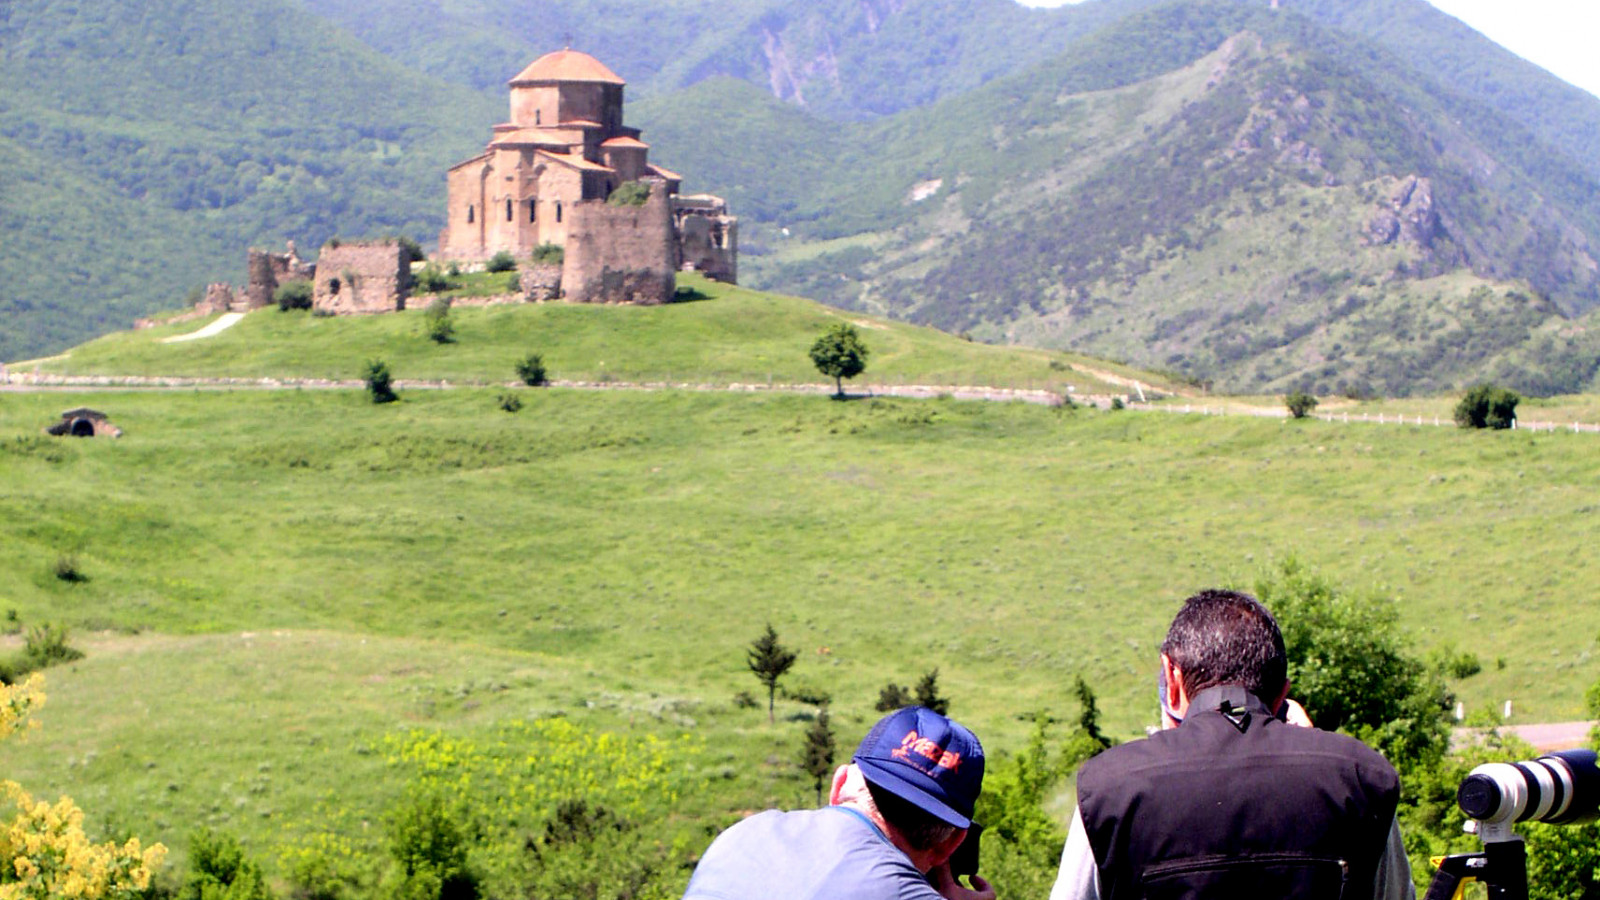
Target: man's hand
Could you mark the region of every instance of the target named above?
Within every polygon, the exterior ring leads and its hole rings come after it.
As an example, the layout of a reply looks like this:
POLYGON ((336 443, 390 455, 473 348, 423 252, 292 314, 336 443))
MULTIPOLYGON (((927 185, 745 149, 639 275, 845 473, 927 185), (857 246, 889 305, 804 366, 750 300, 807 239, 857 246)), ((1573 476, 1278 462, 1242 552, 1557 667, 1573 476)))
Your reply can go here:
POLYGON ((947 862, 937 866, 928 873, 935 890, 948 900, 996 900, 996 894, 992 886, 984 879, 975 873, 969 877, 973 888, 964 887, 952 874, 947 862))
POLYGON ((1314 727, 1312 722, 1304 709, 1297 701, 1285 698, 1283 705, 1284 721, 1289 724, 1307 728, 1314 727))

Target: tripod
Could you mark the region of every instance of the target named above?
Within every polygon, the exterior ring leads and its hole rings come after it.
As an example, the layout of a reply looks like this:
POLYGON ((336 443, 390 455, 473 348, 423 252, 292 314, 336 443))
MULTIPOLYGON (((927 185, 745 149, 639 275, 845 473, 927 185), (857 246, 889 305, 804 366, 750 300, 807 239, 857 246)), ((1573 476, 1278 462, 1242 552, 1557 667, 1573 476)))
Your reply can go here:
POLYGON ((1476 831, 1485 844, 1482 852, 1447 856, 1441 862, 1424 896, 1424 900, 1462 900, 1468 883, 1477 882, 1486 885, 1489 900, 1528 900, 1526 849, 1522 840, 1512 832, 1508 823, 1490 823, 1475 821, 1476 831))

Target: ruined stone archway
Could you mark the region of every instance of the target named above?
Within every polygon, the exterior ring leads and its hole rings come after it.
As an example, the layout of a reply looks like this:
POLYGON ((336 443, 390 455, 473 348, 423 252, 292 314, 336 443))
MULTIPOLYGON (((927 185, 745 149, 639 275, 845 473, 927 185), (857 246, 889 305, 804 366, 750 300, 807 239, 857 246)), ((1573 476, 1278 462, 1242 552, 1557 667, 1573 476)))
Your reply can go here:
POLYGON ((76 437, 91 437, 95 436, 95 426, 93 421, 87 418, 77 418, 72 421, 70 432, 71 436, 76 437))

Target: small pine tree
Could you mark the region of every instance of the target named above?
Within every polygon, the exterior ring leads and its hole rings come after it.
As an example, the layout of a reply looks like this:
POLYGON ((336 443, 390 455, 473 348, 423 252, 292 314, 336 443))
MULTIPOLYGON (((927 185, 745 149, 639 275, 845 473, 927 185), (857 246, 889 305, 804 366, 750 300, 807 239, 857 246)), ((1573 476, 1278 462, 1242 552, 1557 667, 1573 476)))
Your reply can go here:
POLYGON ((769 623, 764 634, 753 642, 747 650, 747 666, 769 691, 769 723, 775 722, 775 698, 778 680, 795 664, 797 654, 782 646, 775 631, 769 623))
POLYGON ((547 384, 547 372, 540 353, 531 353, 516 364, 515 371, 520 380, 528 386, 539 386, 547 384))
POLYGON ((1285 396, 1284 403, 1293 419, 1303 419, 1310 415, 1319 404, 1318 398, 1306 393, 1297 391, 1285 396))
POLYGON ((836 754, 836 741, 830 726, 828 708, 824 705, 819 710, 809 729, 805 732, 801 755, 801 768, 813 777, 818 806, 822 805, 822 794, 824 782, 832 772, 836 754))
POLYGON ((502 250, 493 255, 485 264, 486 271, 493 273, 507 272, 515 270, 517 266, 515 257, 508 251, 502 250))
POLYGON ((836 380, 836 398, 843 399, 842 379, 852 378, 864 371, 870 352, 853 326, 845 323, 837 323, 817 338, 808 353, 819 372, 836 380))
POLYGON ((880 690, 874 709, 879 712, 889 712, 912 705, 912 697, 907 688, 892 681, 885 684, 880 690))
POLYGON ((947 715, 949 708, 949 698, 940 696, 938 688, 938 677, 939 671, 937 667, 922 676, 915 688, 915 696, 916 704, 927 708, 941 715, 947 715))
POLYGON ((398 400, 398 396, 392 387, 392 378, 389 368, 385 362, 376 359, 368 362, 363 378, 371 400, 374 404, 386 404, 398 400))

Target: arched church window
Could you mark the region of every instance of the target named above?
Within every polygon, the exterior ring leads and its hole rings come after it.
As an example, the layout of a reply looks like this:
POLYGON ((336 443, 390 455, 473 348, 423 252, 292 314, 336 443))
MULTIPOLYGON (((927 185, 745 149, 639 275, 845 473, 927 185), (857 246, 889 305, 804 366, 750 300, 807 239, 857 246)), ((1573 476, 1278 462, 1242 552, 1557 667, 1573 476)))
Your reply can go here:
POLYGON ((535 122, 536 126, 541 125, 542 123, 542 111, 536 109, 535 114, 535 122))
POLYGON ((528 219, 529 223, 537 222, 537 198, 527 200, 529 216, 528 219))
POLYGON ((563 210, 561 201, 556 201, 555 208, 556 222, 558 223, 562 222, 562 218, 563 210))
POLYGON ((514 204, 512 199, 508 198, 505 202, 505 207, 506 221, 509 222, 514 221, 514 204))
POLYGON ((467 222, 469 225, 475 221, 475 209, 473 205, 468 205, 467 222))

